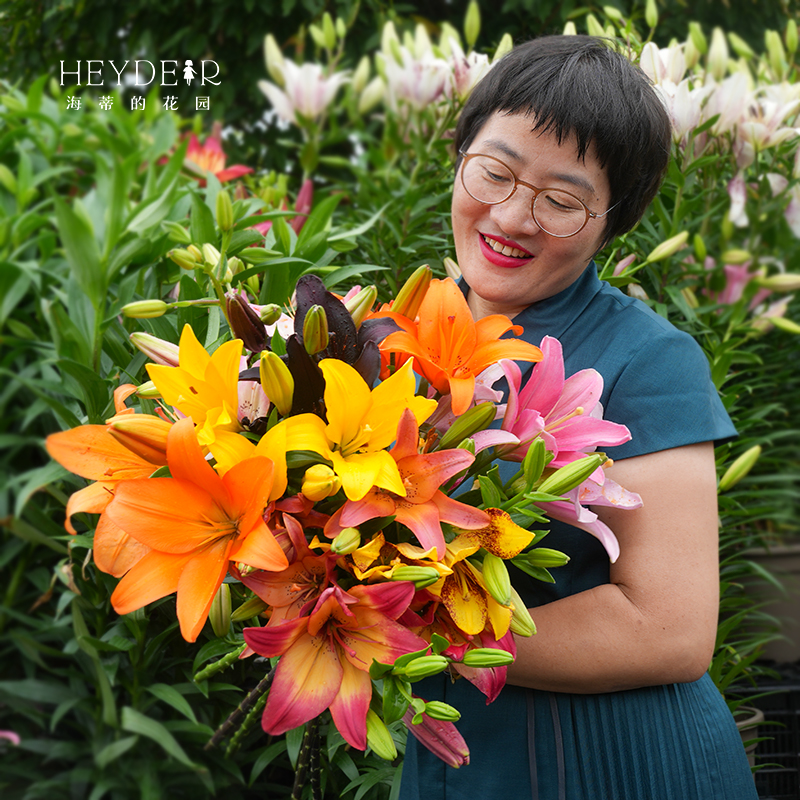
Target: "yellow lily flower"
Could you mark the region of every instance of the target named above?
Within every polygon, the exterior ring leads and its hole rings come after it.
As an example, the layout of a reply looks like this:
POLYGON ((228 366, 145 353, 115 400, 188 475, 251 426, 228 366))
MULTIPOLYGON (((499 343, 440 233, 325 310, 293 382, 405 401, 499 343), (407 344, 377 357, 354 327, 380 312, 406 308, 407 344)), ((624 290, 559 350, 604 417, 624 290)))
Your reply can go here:
POLYGON ((319 364, 325 379, 324 397, 328 422, 313 414, 303 414, 287 418, 286 450, 308 450, 318 453, 332 463, 333 469, 341 479, 346 496, 351 500, 361 500, 374 485, 405 497, 406 491, 395 460, 386 449, 396 438, 398 425, 405 408, 412 412, 418 424, 425 420, 437 406, 435 401, 415 396, 415 381, 410 361, 372 391, 355 369, 339 359, 323 359, 319 364))

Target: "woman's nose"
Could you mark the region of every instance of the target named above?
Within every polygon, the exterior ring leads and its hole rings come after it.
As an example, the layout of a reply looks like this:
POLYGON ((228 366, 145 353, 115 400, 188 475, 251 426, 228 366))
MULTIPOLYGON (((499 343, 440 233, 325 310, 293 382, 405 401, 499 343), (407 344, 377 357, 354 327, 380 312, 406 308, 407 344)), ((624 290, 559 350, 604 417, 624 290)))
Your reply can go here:
POLYGON ((533 218, 532 210, 533 194, 524 187, 520 187, 508 199, 501 203, 491 206, 491 213, 492 219, 504 233, 508 234, 511 239, 514 234, 532 235, 541 230, 533 218))

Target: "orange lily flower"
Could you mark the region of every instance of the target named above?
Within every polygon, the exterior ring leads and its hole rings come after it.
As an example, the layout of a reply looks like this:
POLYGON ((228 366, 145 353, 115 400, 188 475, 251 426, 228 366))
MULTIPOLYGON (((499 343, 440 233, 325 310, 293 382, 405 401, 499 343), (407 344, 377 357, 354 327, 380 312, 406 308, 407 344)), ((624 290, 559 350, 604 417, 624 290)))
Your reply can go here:
MULTIPOLYGON (((219 136, 212 132, 201 145, 197 137, 193 132, 189 139, 189 143, 185 158, 188 166, 203 175, 207 172, 214 174, 219 181, 223 183, 253 172, 252 168, 242 165, 233 165, 226 168, 227 158, 222 148, 219 136)), ((197 179, 200 185, 204 186, 206 182, 205 177, 197 179)))
POLYGON ((443 280, 432 280, 419 310, 417 322, 413 322, 399 315, 390 315, 404 329, 386 336, 380 346, 382 353, 411 354, 414 358, 415 371, 422 375, 442 394, 450 393, 453 413, 458 416, 466 411, 473 399, 476 375, 502 358, 532 362, 541 361, 542 355, 540 349, 519 339, 499 339, 510 330, 519 336, 523 329, 504 315, 490 315, 475 322, 465 298, 454 282, 450 278, 443 280))
POLYGON ((242 461, 220 477, 203 457, 192 420, 188 417, 173 425, 167 440, 167 461, 172 477, 129 480, 120 483, 105 513, 111 521, 151 550, 121 580, 111 598, 116 612, 125 614, 177 591, 177 613, 182 635, 188 641, 195 641, 207 617, 212 601, 227 572, 231 560, 261 569, 279 571, 288 567, 288 559, 264 522, 263 516, 272 486, 273 463, 270 459, 259 456, 242 461))

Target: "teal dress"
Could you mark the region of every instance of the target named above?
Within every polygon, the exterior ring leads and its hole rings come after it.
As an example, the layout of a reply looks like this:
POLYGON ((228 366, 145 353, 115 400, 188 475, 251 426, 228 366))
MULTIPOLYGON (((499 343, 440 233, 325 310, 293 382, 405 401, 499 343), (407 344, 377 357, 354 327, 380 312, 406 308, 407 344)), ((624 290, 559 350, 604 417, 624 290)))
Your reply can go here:
MULTIPOLYGON (((690 800, 756 800, 757 795, 738 731, 719 692, 707 674, 698 681, 603 694, 573 695, 506 686, 492 705, 465 679, 455 683, 438 676, 415 685, 415 692, 427 700, 440 699, 456 706, 463 715, 457 726, 471 750, 470 764, 457 770, 445 765, 409 735, 399 800, 690 800)), ((557 337, 563 346, 567 377, 584 368, 596 368, 604 377, 603 417, 630 427, 632 440, 607 452, 616 460, 695 443, 729 439, 737 434, 711 381, 707 360, 697 344, 647 307, 599 280, 593 262, 576 282, 556 296, 531 305, 513 320, 524 327, 523 339, 538 345, 545 334, 557 337)), ((607 553, 592 535, 555 521, 545 543, 570 555, 570 564, 553 571, 555 584, 542 584, 517 571, 513 581, 530 608, 610 582, 607 553)))

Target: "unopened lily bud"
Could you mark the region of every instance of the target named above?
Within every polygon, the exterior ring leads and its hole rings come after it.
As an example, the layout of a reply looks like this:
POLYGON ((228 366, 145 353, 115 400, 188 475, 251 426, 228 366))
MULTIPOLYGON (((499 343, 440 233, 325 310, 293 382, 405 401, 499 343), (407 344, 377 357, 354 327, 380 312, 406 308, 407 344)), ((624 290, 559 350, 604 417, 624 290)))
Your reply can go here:
POLYGON ((432 271, 427 264, 417 268, 408 279, 400 290, 392 305, 392 311, 402 315, 412 320, 416 319, 419 309, 426 294, 432 278, 432 271))
POLYGON ((421 589, 430 586, 440 580, 442 576, 439 571, 432 567, 416 566, 409 565, 397 567, 392 571, 391 581, 409 581, 414 583, 416 589, 421 589))
POLYGON ((686 68, 691 71, 699 62, 701 54, 697 48, 693 39, 689 36, 685 42, 683 51, 686 68))
POLYGON ((570 20, 565 24, 562 34, 566 36, 567 35, 577 35, 577 29, 574 21, 570 20))
POLYGON ((217 591, 210 608, 208 617, 215 635, 220 638, 226 636, 230 630, 231 616, 231 603, 230 588, 228 584, 222 583, 217 591))
POLYGON ((216 200, 216 218, 218 227, 222 231, 230 231, 234 224, 234 219, 232 202, 229 194, 224 190, 220 190, 217 195, 216 200))
POLYGON ((195 244, 191 244, 185 249, 195 261, 198 265, 202 263, 203 259, 203 254, 201 250, 195 244))
POLYGON ((618 9, 613 6, 605 5, 603 7, 603 11, 606 17, 607 17, 618 22, 625 20, 622 14, 618 9))
POLYGON ((771 30, 765 31, 765 41, 769 62, 773 72, 778 79, 782 79, 786 68, 786 55, 781 38, 777 31, 771 30))
POLYGON ((281 316, 282 311, 279 305, 272 303, 261 307, 259 314, 262 321, 267 325, 271 325, 277 323, 281 316))
POLYGON ((333 540, 331 546, 331 552, 341 555, 346 555, 353 552, 359 548, 361 544, 361 538, 360 531, 356 528, 351 527, 343 529, 333 540))
POLYGON ((368 709, 366 718, 367 744, 374 753, 381 758, 388 761, 393 761, 397 756, 397 751, 389 729, 380 717, 372 709, 368 709))
POLYGON ((384 54, 389 55, 391 51, 392 42, 399 44, 397 33, 394 25, 391 21, 387 21, 383 27, 381 35, 381 49, 384 54))
POLYGON ((719 483, 718 492, 724 492, 731 488, 749 473, 760 457, 762 450, 761 446, 756 445, 750 448, 738 457, 730 466, 723 475, 719 483))
POLYGON ((439 655, 428 655, 419 657, 411 661, 404 667, 394 669, 392 673, 404 676, 413 681, 420 680, 440 673, 449 666, 449 660, 443 656, 439 655))
POLYGON ((537 547, 520 556, 515 560, 520 559, 529 565, 544 568, 560 567, 568 563, 570 559, 567 555, 560 551, 549 548, 541 547, 537 547))
POLYGON ((446 449, 455 446, 465 439, 471 437, 477 432, 485 430, 494 420, 496 413, 496 407, 494 403, 487 401, 479 404, 469 409, 459 417, 454 422, 441 438, 439 448, 446 449))
POLYGON ((593 13, 589 13, 586 18, 587 32, 590 36, 601 37, 605 37, 605 30, 593 13))
POLYGON ((717 81, 721 81, 725 76, 727 71, 729 54, 725 35, 721 28, 715 27, 712 32, 711 41, 708 52, 708 62, 707 67, 709 72, 717 81))
POLYGON ((357 329, 360 328, 361 324, 371 309, 377 297, 377 288, 373 285, 363 288, 352 298, 344 304, 350 314, 357 329))
POLYGON ((275 352, 263 350, 261 354, 259 365, 260 369, 260 380, 263 390, 282 416, 287 416, 291 411, 294 393, 294 379, 288 367, 275 352))
POLYGON ((470 0, 465 16, 464 29, 465 39, 468 47, 472 48, 477 40, 480 32, 481 24, 480 10, 476 0, 470 0))
POLYGON ((708 43, 706 38, 699 23, 692 20, 688 25, 690 37, 694 45, 701 54, 706 54, 708 50, 708 43))
POLYGON ((654 248, 646 259, 646 263, 652 263, 663 260, 673 255, 683 248, 687 241, 689 236, 689 231, 684 231, 671 237, 654 248))
POLYGON ((720 259, 723 263, 731 265, 739 265, 751 260, 753 255, 747 250, 734 248, 725 251, 721 254, 720 259))
POLYGON ((133 332, 129 337, 131 342, 139 351, 143 353, 155 363, 166 366, 179 366, 179 349, 178 345, 143 332, 133 332))
POLYGON ((491 62, 494 64, 510 52, 513 48, 513 40, 510 34, 506 32, 503 35, 496 49, 491 62))
POLYGON ((259 597, 255 596, 242 603, 231 615, 231 621, 235 623, 247 621, 261 614, 268 608, 268 604, 259 597))
POLYGON ((355 94, 360 95, 366 86, 369 80, 371 69, 369 56, 364 55, 360 60, 353 74, 351 85, 355 94))
POLYGON ((512 585, 511 596, 512 616, 510 628, 515 635, 526 637, 530 637, 536 633, 536 626, 525 604, 512 585))
POLYGON ((645 21, 649 28, 655 28, 657 25, 659 16, 655 0, 647 0, 645 8, 645 21))
POLYGON ((546 458, 547 454, 546 444, 542 438, 537 436, 531 443, 522 463, 523 476, 526 490, 530 489, 541 477, 542 473, 547 462, 546 458))
POLYGON ((508 569, 503 559, 493 555, 488 552, 484 557, 482 568, 483 581, 492 597, 500 604, 504 606, 510 605, 511 599, 511 584, 508 569))
POLYGON ((497 667, 508 666, 514 662, 514 656, 507 651, 493 648, 475 648, 466 652, 463 657, 462 662, 467 666, 481 668, 497 667))
POLYGON ((707 255, 707 249, 703 237, 698 233, 694 236, 693 240, 694 254, 699 263, 703 263, 707 255))
POLYGON ((343 18, 337 18, 335 23, 335 27, 336 33, 339 39, 344 39, 346 35, 347 31, 346 25, 343 18))
POLYGON ((743 39, 737 34, 731 31, 729 31, 727 35, 732 49, 739 57, 747 59, 754 57, 755 53, 743 39))
POLYGON ((240 258, 233 256, 228 259, 228 268, 233 275, 235 275, 244 270, 244 264, 240 258))
POLYGON ((162 300, 151 299, 131 302, 122 307, 121 312, 125 317, 138 319, 155 318, 163 316, 170 306, 162 300))
POLYGON ((330 13, 326 11, 323 15, 322 24, 322 29, 324 45, 328 50, 333 50, 336 46, 337 36, 334 24, 330 13))
POLYGON ((461 717, 460 713, 457 709, 450 705, 441 701, 426 701, 424 713, 433 719, 453 722, 458 721, 461 717))
POLYGON ((161 394, 153 381, 146 381, 138 387, 136 392, 137 396, 146 399, 157 399, 161 397, 161 394))
POLYGON ((308 311, 303 322, 303 343, 307 353, 313 355, 323 350, 328 346, 329 336, 327 316, 323 307, 319 305, 313 305, 308 311))
POLYGON ((191 237, 186 228, 177 222, 168 220, 161 222, 162 227, 166 230, 171 241, 181 244, 191 244, 191 237))
POLYGON ((163 466, 167 463, 166 457, 167 437, 172 427, 171 423, 158 417, 147 414, 121 414, 111 418, 106 421, 108 431, 112 437, 134 453, 154 465, 163 466))
POLYGON ((285 83, 284 72, 283 74, 284 58, 276 41, 272 34, 267 34, 264 41, 264 53, 266 69, 272 79, 278 86, 283 87, 285 83))
POLYGON ((462 275, 461 269, 455 261, 448 257, 443 258, 443 265, 445 269, 447 276, 456 281, 460 279, 462 275))
POLYGON ((309 27, 309 32, 316 45, 321 49, 325 49, 326 45, 324 34, 322 28, 312 23, 309 27))
POLYGON ((457 445, 457 449, 465 450, 470 453, 474 456, 476 453, 476 448, 474 440, 470 438, 464 440, 457 445))
POLYGON ((220 262, 221 256, 220 252, 212 244, 207 243, 202 245, 202 257, 205 264, 212 268, 216 268, 220 262))
POLYGON ((787 24, 785 35, 786 48, 791 55, 794 55, 798 48, 798 25, 794 18, 790 18, 787 24))
POLYGON ((760 287, 774 291, 786 292, 800 290, 800 274, 794 273, 781 273, 770 276, 757 278, 756 281, 760 287))
POLYGON ((630 283, 627 287, 627 294, 631 297, 644 301, 650 298, 649 297, 645 289, 639 284, 634 283, 630 283))
POLYGON ((768 317, 768 321, 774 325, 777 328, 788 333, 796 335, 800 335, 800 325, 792 320, 778 316, 768 317))
POLYGON ((561 496, 579 485, 607 460, 604 454, 594 453, 572 462, 558 469, 552 474, 538 487, 538 491, 549 494, 561 496))
POLYGON ((359 114, 364 115, 368 113, 380 103, 384 99, 386 89, 384 81, 379 74, 371 80, 360 94, 358 105, 358 110, 359 114))
POLYGON ((227 315, 234 337, 241 340, 245 348, 254 353, 260 353, 266 348, 267 340, 266 328, 259 315, 240 291, 230 291, 225 294, 227 315))
POLYGON ((684 287, 681 291, 682 296, 689 307, 695 309, 699 307, 699 302, 696 295, 694 291, 691 287, 684 287))
MULTIPOLYGON (((302 484, 302 493, 308 498, 315 502, 319 501, 335 494, 341 487, 341 480, 331 468, 325 464, 314 464, 306 470, 302 484)), ((358 536, 358 541, 360 544, 360 535, 356 528, 346 528, 345 531, 354 531, 358 536)), ((341 544, 354 537, 350 535, 343 538, 341 544)), ((360 545, 356 544, 355 549, 360 545)))

